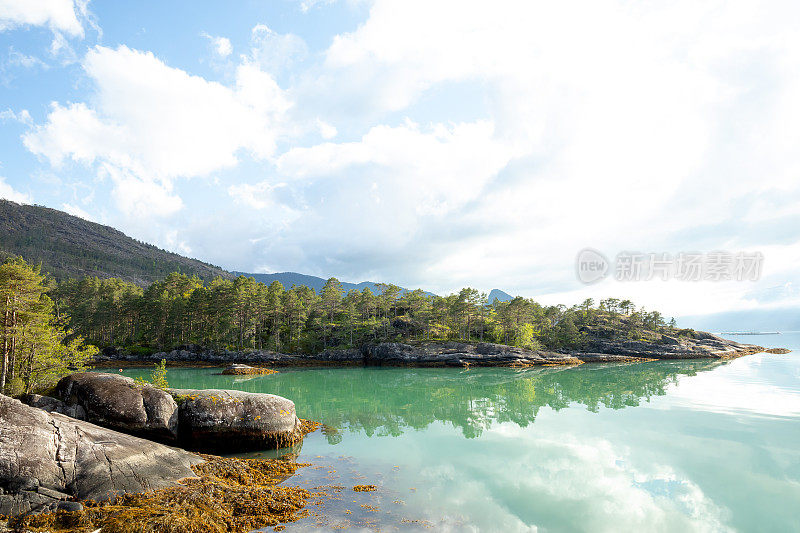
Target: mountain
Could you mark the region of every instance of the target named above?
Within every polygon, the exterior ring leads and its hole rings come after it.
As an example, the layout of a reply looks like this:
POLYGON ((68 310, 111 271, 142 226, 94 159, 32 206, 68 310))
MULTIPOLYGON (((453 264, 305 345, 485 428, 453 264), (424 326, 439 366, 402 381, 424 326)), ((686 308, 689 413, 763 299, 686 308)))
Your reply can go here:
MULTIPOLYGON (((30 263, 41 263, 43 271, 58 279, 94 276, 102 278, 117 277, 144 287, 174 271, 197 276, 207 281, 219 276, 226 278, 244 275, 268 284, 277 279, 287 288, 297 285, 306 285, 319 292, 327 281, 320 277, 290 272, 267 274, 255 274, 240 272, 229 272, 221 268, 198 260, 185 257, 136 240, 113 228, 85 220, 55 209, 34 205, 24 205, 0 199, 0 260, 10 255, 20 255, 30 263)), ((360 291, 367 287, 374 293, 381 292, 376 283, 370 282, 353 283, 341 282, 345 292, 354 289, 360 291)))
POLYGON ((513 297, 505 292, 501 290, 497 289, 492 289, 488 296, 488 303, 491 304, 496 300, 503 302, 509 301, 513 299, 513 297))
MULTIPOLYGON (((292 272, 285 272, 265 274, 263 273, 255 273, 233 272, 234 275, 243 275, 248 277, 252 277, 257 281, 264 283, 268 285, 274 281, 279 281, 286 289, 290 288, 294 285, 303 286, 307 286, 319 293, 324 286, 327 280, 320 277, 292 272)), ((358 283, 340 282, 345 293, 354 290, 361 291, 365 288, 369 288, 374 294, 378 294, 382 292, 377 283, 368 281, 358 283)), ((402 288, 402 294, 409 289, 402 288)), ((425 294, 430 296, 434 293, 425 292, 425 294)))
POLYGON ((0 256, 19 255, 31 263, 41 263, 43 271, 49 273, 57 279, 72 277, 98 276, 102 278, 117 277, 144 287, 172 272, 179 272, 209 280, 217 276, 232 277, 230 273, 216 266, 160 249, 155 246, 132 239, 118 230, 82 219, 57 210, 35 205, 22 205, 6 200, 0 200, 0 256))

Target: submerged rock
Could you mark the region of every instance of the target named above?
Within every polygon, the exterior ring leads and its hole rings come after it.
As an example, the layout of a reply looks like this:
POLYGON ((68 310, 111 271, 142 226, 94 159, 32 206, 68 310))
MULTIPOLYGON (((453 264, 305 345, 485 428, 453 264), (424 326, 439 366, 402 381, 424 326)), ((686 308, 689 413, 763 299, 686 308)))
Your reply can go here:
POLYGON ((56 388, 56 394, 69 406, 81 406, 85 411, 87 420, 102 426, 142 437, 168 442, 177 441, 178 421, 177 404, 169 393, 149 385, 138 383, 127 377, 105 373, 88 372, 72 374, 60 380, 56 388))
POLYGON ((0 501, 0 515, 12 516, 27 513, 60 509, 75 510, 79 504, 67 501, 73 499, 107 500, 119 493, 138 492, 172 486, 178 479, 195 476, 190 466, 203 462, 199 456, 173 448, 97 426, 93 424, 28 406, 17 400, 0 394, 0 501))
POLYGON ((223 451, 235 451, 284 447, 295 443, 302 438, 301 423, 296 415, 294 403, 286 398, 270 394, 211 389, 198 390, 186 389, 169 389, 179 402, 179 432, 181 444, 191 449, 223 451))

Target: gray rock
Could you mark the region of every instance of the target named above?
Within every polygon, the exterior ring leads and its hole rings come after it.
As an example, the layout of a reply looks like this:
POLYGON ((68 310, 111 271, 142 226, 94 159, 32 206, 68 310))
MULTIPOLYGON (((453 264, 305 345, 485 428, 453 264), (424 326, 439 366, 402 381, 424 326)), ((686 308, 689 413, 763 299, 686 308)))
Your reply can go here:
POLYGON ((299 420, 296 415, 294 403, 286 398, 269 394, 213 389, 198 390, 182 389, 169 389, 179 402, 179 432, 182 444, 190 449, 224 451, 237 451, 283 447, 297 442, 301 437, 299 420))
MULTIPOLYGON (((722 338, 709 333, 695 333, 694 337, 683 337, 679 338, 663 336, 660 342, 652 342, 637 340, 611 340, 596 338, 590 341, 583 353, 594 353, 651 359, 726 359, 763 351, 762 347, 740 343, 722 338)), ((580 352, 575 355, 581 357, 580 352)))
POLYGON ((29 476, 20 475, 7 480, 7 487, 10 492, 31 491, 36 491, 39 487, 39 480, 29 476))
POLYGON ((364 347, 366 364, 375 365, 401 365, 484 366, 530 366, 546 364, 580 364, 580 360, 570 355, 545 351, 531 351, 516 347, 490 343, 480 343, 476 345, 453 342, 429 343, 417 345, 411 345, 400 343, 381 343, 364 347))
POLYGON ((42 495, 50 498, 56 500, 67 500, 71 497, 69 494, 44 487, 39 486, 37 490, 38 493, 42 495))
POLYGON ((168 352, 157 353, 147 356, 118 354, 116 359, 143 361, 158 361, 164 358, 168 361, 201 362, 214 364, 247 363, 269 363, 277 365, 338 364, 433 366, 527 366, 545 364, 572 364, 582 362, 617 362, 621 360, 654 359, 714 359, 735 357, 764 350, 759 347, 730 341, 706 332, 694 332, 691 336, 679 337, 664 335, 658 341, 613 340, 617 331, 610 327, 600 327, 588 332, 588 341, 581 349, 568 353, 545 351, 531 351, 501 344, 483 343, 475 345, 453 342, 435 342, 418 344, 390 343, 376 343, 356 349, 330 349, 311 355, 292 355, 263 350, 239 351, 214 351, 195 346, 188 346, 168 352), (603 359, 597 355, 610 356, 603 359))
POLYGON ((59 508, 62 498, 85 499, 104 501, 119 493, 138 492, 172 486, 178 479, 194 476, 191 466, 203 460, 194 454, 114 431, 56 413, 50 413, 26 405, 19 401, 0 394, 0 485, 4 490, 0 497, 0 515, 14 516, 19 514, 59 508))
POLYGON ((78 404, 72 405, 68 405, 62 401, 55 398, 33 394, 25 394, 20 398, 22 402, 32 407, 35 407, 50 412, 60 413, 80 420, 86 420, 86 413, 82 406, 78 404))
POLYGON ((574 354, 577 358, 584 362, 599 363, 614 363, 635 362, 639 362, 647 360, 646 358, 626 355, 618 355, 599 353, 586 353, 582 352, 574 354))
POLYGON ((149 385, 137 384, 132 378, 106 373, 89 372, 69 375, 58 382, 55 393, 69 406, 80 405, 85 411, 87 420, 102 426, 139 436, 165 442, 173 442, 177 440, 178 419, 177 405, 171 395, 164 391, 149 385))
POLYGON ((353 349, 329 349, 314 355, 312 359, 320 361, 342 363, 354 363, 361 364, 364 362, 365 354, 359 349, 351 348, 353 349))
POLYGON ((60 510, 68 512, 75 512, 83 510, 83 506, 81 503, 72 501, 63 501, 59 502, 57 507, 59 511, 60 510))

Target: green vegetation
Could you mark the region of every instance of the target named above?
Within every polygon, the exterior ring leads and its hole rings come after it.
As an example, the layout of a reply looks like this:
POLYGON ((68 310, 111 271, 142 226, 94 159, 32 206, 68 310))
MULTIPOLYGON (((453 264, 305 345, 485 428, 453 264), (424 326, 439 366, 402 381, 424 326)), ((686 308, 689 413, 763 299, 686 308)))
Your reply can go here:
MULTIPOLYGON (((607 299, 595 306, 591 299, 576 307, 547 306, 519 297, 489 304, 486 295, 470 287, 445 297, 383 284, 345 291, 342 283, 332 277, 318 290, 298 284, 287 290, 280 282, 261 283, 250 277, 232 275, 219 268, 133 240, 119 231, 51 209, 0 200, 0 258, 18 254, 49 272, 59 283, 51 293, 55 325, 68 326, 92 343, 104 347, 123 347, 126 351, 146 353, 192 344, 214 349, 266 349, 294 353, 315 353, 330 348, 356 347, 366 342, 393 341, 455 340, 464 342, 491 341, 532 349, 578 349, 591 337, 658 340, 663 332, 679 333, 657 313, 637 309, 629 300, 607 299)), ((21 378, 14 368, 9 370, 11 376, 21 378)))
POLYGON ((149 381, 147 381, 142 378, 137 378, 137 383, 151 385, 162 390, 167 390, 169 386, 166 377, 167 371, 166 364, 166 360, 162 359, 159 363, 155 364, 149 381))
POLYGON ((30 264, 42 264, 42 269, 58 280, 96 276, 103 278, 117 277, 141 286, 145 286, 176 271, 198 276, 203 279, 210 280, 217 276, 234 277, 218 267, 162 250, 152 245, 135 240, 112 228, 84 220, 53 209, 32 205, 22 205, 0 199, 0 258, 4 259, 13 255, 23 256, 30 264))
POLYGON ((659 340, 663 333, 673 331, 660 314, 637 309, 629 300, 606 299, 597 306, 590 299, 577 306, 543 306, 532 300, 519 297, 488 305, 486 295, 470 287, 445 297, 430 295, 418 290, 403 293, 396 285, 381 285, 379 295, 368 289, 344 293, 338 279, 330 278, 319 293, 307 287, 295 286, 287 291, 278 281, 267 285, 243 276, 233 279, 216 278, 207 284, 195 276, 173 273, 144 289, 118 279, 86 278, 61 282, 54 293, 58 307, 71 317, 71 327, 95 344, 141 350, 169 349, 191 344, 217 349, 266 349, 294 353, 315 353, 330 348, 358 347, 365 342, 447 340, 466 342, 498 342, 533 349, 561 349, 580 348, 589 337, 659 340))
POLYGON ((46 294, 49 288, 38 267, 32 267, 19 258, 9 258, 0 268, 0 342, 2 346, 2 365, 0 369, 0 393, 13 394, 32 391, 50 384, 68 372, 79 370, 92 359, 97 350, 94 346, 84 345, 82 338, 73 334, 66 326, 68 316, 55 314, 53 301, 46 294))

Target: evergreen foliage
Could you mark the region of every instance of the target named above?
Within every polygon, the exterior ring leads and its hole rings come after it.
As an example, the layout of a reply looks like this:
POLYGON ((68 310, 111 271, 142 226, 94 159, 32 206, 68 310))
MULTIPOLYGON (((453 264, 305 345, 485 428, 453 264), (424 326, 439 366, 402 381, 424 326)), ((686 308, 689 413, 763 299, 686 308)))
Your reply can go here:
POLYGON ((649 312, 613 298, 601 301, 597 308, 590 299, 579 306, 543 306, 533 300, 517 297, 505 302, 497 300, 489 306, 486 295, 469 287, 443 298, 420 290, 403 292, 396 285, 382 284, 377 295, 369 289, 344 291, 337 278, 330 278, 318 293, 306 286, 295 286, 287 290, 277 280, 267 285, 244 276, 233 279, 216 278, 207 284, 195 276, 173 273, 144 289, 118 279, 88 278, 61 282, 55 291, 56 305, 71 317, 71 327, 96 345, 165 350, 191 344, 217 349, 266 349, 283 352, 312 354, 330 348, 357 347, 367 342, 394 341, 454 340, 465 342, 495 342, 514 345, 529 349, 579 349, 589 334, 603 337, 657 340, 663 332, 671 331, 658 312, 649 312))
POLYGON ((20 258, 11 257, 0 266, 0 343, 2 347, 2 363, 0 367, 0 393, 9 394, 28 392, 52 383, 64 374, 81 369, 97 352, 96 347, 84 345, 82 338, 73 334, 65 325, 68 318, 64 315, 58 316, 55 312, 53 300, 46 294, 49 288, 38 267, 31 267, 20 258))

